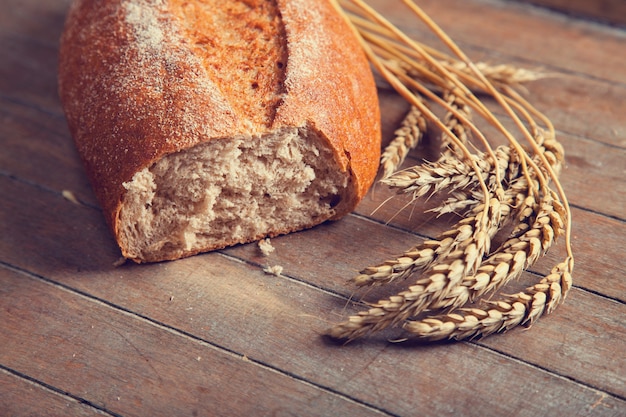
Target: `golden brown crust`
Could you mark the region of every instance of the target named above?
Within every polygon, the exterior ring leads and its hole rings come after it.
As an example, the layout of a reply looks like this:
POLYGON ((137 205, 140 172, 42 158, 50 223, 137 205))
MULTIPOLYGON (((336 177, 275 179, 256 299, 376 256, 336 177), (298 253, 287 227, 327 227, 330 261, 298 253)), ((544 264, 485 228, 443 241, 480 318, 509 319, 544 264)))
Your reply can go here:
POLYGON ((69 127, 108 222, 117 234, 115 223, 124 191, 122 184, 130 180, 134 174, 168 153, 187 148, 215 137, 226 137, 241 129, 241 121, 205 74, 200 61, 190 54, 186 45, 181 43, 171 16, 163 6, 155 6, 156 2, 111 0, 106 2, 79 0, 72 4, 61 41, 59 68, 59 90, 69 127), (154 28, 142 28, 142 24, 151 24, 154 28))
POLYGON ((380 153, 380 115, 376 89, 369 65, 359 44, 343 19, 327 1, 279 0, 290 52, 285 83, 287 90, 286 98, 277 111, 275 127, 287 125, 301 125, 303 120, 309 120, 317 129, 325 133, 342 167, 351 169, 356 186, 355 202, 346 208, 346 212, 337 213, 336 219, 350 212, 367 192, 376 175, 380 153))
MULTIPOLYGON (((287 55, 283 74, 279 76, 281 94, 268 127, 241 114, 241 104, 225 93, 207 71, 207 66, 191 41, 188 29, 174 10, 181 3, 152 0, 76 0, 70 9, 61 41, 59 69, 59 91, 70 129, 108 223, 118 239, 118 217, 125 190, 122 184, 131 180, 133 175, 166 155, 217 138, 231 137, 237 134, 256 134, 283 127, 310 125, 327 137, 341 166, 351 172, 356 188, 351 200, 337 218, 352 210, 365 194, 373 181, 377 171, 380 147, 380 117, 374 81, 365 57, 353 35, 327 0, 279 0, 272 2, 279 12, 287 55)), ((226 9, 232 1, 219 1, 226 9)), ((246 4, 253 7, 256 0, 246 0, 246 4)), ((275 75, 269 82, 277 84, 275 75)))

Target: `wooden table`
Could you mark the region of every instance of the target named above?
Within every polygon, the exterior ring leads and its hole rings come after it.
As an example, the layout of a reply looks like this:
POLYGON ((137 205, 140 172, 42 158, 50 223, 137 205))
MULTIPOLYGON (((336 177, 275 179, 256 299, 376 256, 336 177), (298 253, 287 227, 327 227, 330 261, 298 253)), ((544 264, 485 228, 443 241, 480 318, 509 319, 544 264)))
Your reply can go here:
MULTIPOLYGON (((0 21, 0 416, 205 416, 209 415, 430 416, 626 416, 626 409, 626 149, 626 32, 505 1, 471 0, 423 0, 419 3, 477 60, 543 68, 556 76, 527 85, 529 98, 555 122, 568 157, 562 180, 574 209, 575 284, 565 304, 530 328, 471 342, 424 345, 389 343, 385 337, 374 337, 344 346, 330 343, 319 334, 358 308, 348 301, 354 290, 347 281, 361 268, 385 259, 436 233, 443 224, 418 210, 397 212, 403 203, 396 199, 372 214, 390 192, 376 186, 355 213, 340 221, 272 240, 277 251, 265 258, 254 243, 167 264, 113 266, 120 255, 106 227, 69 135, 55 89, 58 40, 70 0, 3 0, 0 21), (284 266, 282 277, 267 275, 261 270, 268 265, 284 266), (63 196, 66 189, 81 201, 77 205, 63 196)), ((380 90, 386 142, 407 106, 393 94, 380 90)), ((371 1, 405 30, 411 31, 407 13, 394 0, 371 1)), ((562 242, 522 280, 536 280, 564 256, 562 242)), ((422 148, 416 158, 429 151, 422 148)))

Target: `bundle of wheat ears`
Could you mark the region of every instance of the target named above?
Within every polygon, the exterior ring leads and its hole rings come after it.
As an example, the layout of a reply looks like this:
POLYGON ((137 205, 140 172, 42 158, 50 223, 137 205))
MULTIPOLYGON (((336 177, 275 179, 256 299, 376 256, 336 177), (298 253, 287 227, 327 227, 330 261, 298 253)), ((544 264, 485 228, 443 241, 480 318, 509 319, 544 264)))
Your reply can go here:
POLYGON ((519 325, 530 325, 539 317, 550 312, 564 300, 572 284, 571 215, 567 199, 557 177, 564 161, 563 148, 556 139, 554 125, 518 93, 519 84, 539 78, 541 74, 504 65, 494 66, 472 62, 432 20, 412 0, 402 0, 415 17, 433 32, 452 52, 446 54, 410 38, 361 0, 332 0, 354 30, 375 71, 410 104, 410 110, 382 156, 382 183, 415 200, 435 194, 445 196, 441 205, 433 210, 438 213, 461 213, 461 220, 439 236, 410 248, 393 259, 365 268, 352 280, 356 286, 382 286, 395 281, 411 279, 402 292, 371 304, 364 310, 328 330, 328 335, 336 339, 352 340, 390 327, 401 327, 409 338, 431 341, 446 339, 470 339, 508 330, 519 325), (534 285, 514 294, 504 294, 500 289, 535 263, 562 235, 565 241, 566 258, 534 285), (399 170, 409 151, 419 143, 427 129, 441 132, 441 152, 438 160, 399 170), (503 144, 494 148, 484 129, 477 128, 477 117, 501 136, 503 144), (505 116, 498 118, 486 106, 487 99, 497 103, 505 116), (504 127, 504 117, 516 127, 510 130, 504 127), (434 107, 442 109, 443 117, 435 116, 434 107))

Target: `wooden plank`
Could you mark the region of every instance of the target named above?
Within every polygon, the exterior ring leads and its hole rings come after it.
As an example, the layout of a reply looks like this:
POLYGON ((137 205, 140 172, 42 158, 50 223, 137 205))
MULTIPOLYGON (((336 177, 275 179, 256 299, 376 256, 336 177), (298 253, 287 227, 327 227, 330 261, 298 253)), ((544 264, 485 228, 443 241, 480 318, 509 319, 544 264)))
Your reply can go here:
POLYGON ((6 197, 0 209, 0 260, 9 262, 17 257, 21 257, 42 268, 37 270, 44 274, 50 269, 62 268, 67 272, 71 273, 86 267, 90 269, 100 268, 105 265, 109 266, 122 256, 109 231, 100 211, 70 202, 59 193, 42 189, 34 185, 19 182, 0 175, 0 187, 6 197), (58 251, 58 245, 64 246, 64 250, 58 251))
POLYGON ((3 151, 0 155, 0 170, 6 175, 11 175, 56 191, 70 190, 82 202, 94 206, 98 204, 85 173, 83 166, 67 130, 64 119, 62 120, 38 110, 0 100, 0 136, 2 143, 3 151))
MULTIPOLYGON (((348 313, 345 300, 319 290, 341 288, 344 280, 337 280, 335 260, 327 257, 328 249, 315 250, 325 230, 319 228, 317 236, 309 232, 297 234, 274 240, 279 250, 268 262, 286 265, 285 272, 304 283, 264 275, 258 265, 234 262, 215 253, 166 264, 112 268, 113 256, 104 256, 99 264, 87 259, 92 249, 79 244, 70 248, 61 240, 49 235, 40 246, 31 247, 34 252, 50 255, 28 259, 16 253, 4 261, 38 273, 46 273, 50 278, 141 315, 166 324, 257 360, 368 403, 376 403, 393 414, 407 414, 416 400, 426 403, 432 414, 443 405, 431 396, 437 391, 457 400, 448 406, 461 411, 473 385, 480 392, 494 392, 496 386, 512 378, 528 382, 526 395, 534 395, 533 391, 559 396, 558 407, 566 407, 560 401, 571 401, 570 395, 585 398, 574 406, 580 410, 599 399, 592 389, 564 384, 563 376, 582 381, 593 379, 594 387, 601 385, 612 395, 621 395, 621 386, 613 384, 625 365, 615 368, 613 373, 601 373, 591 376, 579 373, 576 363, 564 361, 568 372, 546 373, 538 369, 551 369, 557 356, 534 356, 514 332, 501 338, 515 338, 514 348, 508 355, 536 364, 540 368, 533 368, 469 344, 420 348, 419 372, 424 375, 419 381, 430 384, 432 391, 414 393, 416 365, 405 364, 406 370, 397 371, 406 360, 407 350, 389 346, 379 338, 341 348, 327 345, 319 335, 328 325, 338 321, 348 313), (484 375, 491 366, 498 368, 492 379, 484 380, 484 375), (383 386, 371 387, 373 377, 384 380, 383 386), (285 251, 286 247, 296 248, 290 254, 285 251), (439 363, 448 363, 443 371, 439 363), (68 259, 75 263, 64 265, 68 259), (380 396, 390 399, 381 402, 380 396)), ((626 314, 626 306, 594 296, 594 304, 608 316, 594 317, 593 323, 605 328, 612 337, 598 340, 584 331, 575 347, 586 358, 595 357, 590 362, 605 370, 610 357, 603 354, 613 349, 621 328, 614 323, 614 318, 626 314)), ((565 306, 574 310, 565 315, 561 309, 539 323, 529 336, 531 341, 561 337, 563 327, 576 331, 578 323, 568 324, 572 317, 585 317, 587 305, 577 302, 581 293, 576 289, 565 306)), ((347 254, 363 245, 363 239, 349 241, 349 227, 343 239, 327 234, 326 238, 347 254)), ((67 225, 94 210, 77 206, 62 217, 59 230, 68 229, 67 225)), ((98 247, 103 239, 97 229, 74 232, 98 247)), ((492 415, 512 413, 516 397, 508 397, 502 408, 494 409, 492 415)), ((31 227, 39 228, 44 233, 51 228, 44 223, 20 226, 23 235, 32 235, 31 227)), ((46 198, 41 202, 55 212, 60 199, 46 198)), ((4 186, 16 199, 20 191, 4 186)), ((246 245, 245 250, 256 251, 253 245, 246 245)), ((483 410, 489 401, 477 403, 483 410)), ((326 234, 334 227, 326 226, 326 234)))
MULTIPOLYGON (((161 416, 213 414, 237 416, 248 415, 273 415, 286 412, 309 416, 348 415, 382 415, 378 411, 255 363, 242 356, 233 354, 137 317, 35 279, 0 268, 0 300, 6 313, 0 324, 0 338, 3 348, 0 352, 0 364, 85 399, 108 412, 120 415, 140 415, 161 416)), ((17 403, 19 398, 9 397, 17 403)))
POLYGON ((538 321, 530 330, 515 332, 514 337, 506 335, 483 339, 480 344, 515 357, 519 357, 520 345, 524 346, 524 355, 523 360, 544 367, 557 374, 566 376, 602 390, 607 390, 624 398, 626 393, 626 357, 623 353, 626 346, 625 338, 626 332, 626 305, 610 300, 599 299, 596 295, 583 291, 574 290, 555 316, 538 321), (598 360, 601 356, 606 359, 598 360))
MULTIPOLYGON (((455 0, 440 1, 436 0, 420 0, 419 5, 454 39, 463 47, 470 46, 482 50, 488 54, 496 53, 506 61, 517 58, 562 71, 586 75, 621 84, 626 83, 626 74, 623 70, 622 60, 626 35, 624 31, 580 21, 573 21, 557 14, 544 12, 538 9, 502 0, 481 0, 477 1, 455 0)), ((380 10, 384 10, 386 16, 408 33, 414 33, 429 37, 424 27, 417 24, 413 15, 398 1, 390 2, 386 0, 368 0, 369 4, 380 10)))
MULTIPOLYGON (((560 72, 548 78, 524 85, 528 92, 526 98, 549 117, 555 126, 561 138, 565 140, 566 152, 569 152, 569 142, 573 137, 577 136, 608 145, 609 152, 612 147, 626 148, 626 122, 622 116, 626 110, 626 85, 613 82, 591 79, 560 72)), ((527 68, 521 63, 520 67, 527 68)))
POLYGON ((566 150, 566 157, 565 166, 561 175, 561 182, 571 200, 569 203, 594 211, 625 220, 626 216, 626 163, 626 148, 616 148, 596 142, 584 140, 573 140, 573 138, 562 135, 562 140, 566 150))
POLYGON ((57 92, 56 75, 58 44, 67 11, 72 0, 38 1, 26 1, 11 0, 4 2, 4 12, 0 17, 0 48, 3 52, 3 60, 0 66, 0 97, 10 97, 16 101, 60 115, 57 92))
POLYGON ((107 416, 111 415, 76 399, 54 391, 34 382, 17 376, 0 368, 0 409, 3 416, 31 416, 46 417, 69 416, 76 417, 107 416))
POLYGON ((597 0, 593 1, 583 0, 517 0, 520 1, 530 3, 546 7, 575 16, 593 19, 603 22, 620 25, 626 25, 626 4, 621 0, 597 0))
POLYGON ((66 14, 73 0, 45 0, 41 1, 31 0, 5 0, 4 2, 7 6, 7 13, 0 14, 0 28, 6 29, 34 39, 38 39, 40 43, 45 44, 53 45, 57 43, 63 27, 66 14))
MULTIPOLYGON (((129 297, 134 308, 146 310, 146 301, 155 300, 159 307, 153 319, 181 320, 183 327, 208 338, 235 345, 251 360, 288 368, 291 374, 304 376, 314 382, 328 382, 330 390, 347 393, 357 398, 374 401, 394 414, 410 415, 417 403, 424 415, 437 415, 442 411, 461 413, 469 406, 487 416, 507 415, 518 411, 526 398, 532 396, 537 402, 525 406, 519 416, 564 411, 576 415, 587 412, 601 400, 605 406, 598 415, 610 415, 626 408, 626 403, 602 392, 587 388, 471 345, 460 344, 419 348, 420 358, 415 364, 408 361, 406 349, 388 348, 383 344, 354 344, 343 348, 323 343, 309 325, 328 317, 316 317, 319 305, 300 287, 300 298, 287 283, 271 283, 268 277, 253 287, 245 280, 234 283, 225 278, 245 278, 252 274, 233 275, 232 263, 213 260, 202 273, 182 274, 179 266, 174 268, 175 274, 167 273, 172 264, 154 266, 161 273, 138 276, 134 270, 122 280, 134 279, 128 294, 117 290, 116 294, 129 297), (525 385, 499 393, 501 403, 495 404, 487 397, 476 396, 474 392, 492 392, 514 380, 523 380, 525 385), (141 276, 158 280, 157 286, 141 286, 141 276), (241 303, 231 307, 227 294, 235 291, 241 303), (243 298, 237 288, 248 288, 243 298), (303 306, 311 307, 312 315, 302 310, 303 306), (147 289, 146 296, 136 296, 147 289), (269 292, 274 303, 268 303, 269 292)), ((63 329, 70 323, 87 341, 73 333, 70 338, 76 357, 66 361, 78 362, 100 374, 106 368, 104 381, 99 381, 97 392, 110 392, 114 403, 121 392, 116 380, 120 378, 142 381, 142 388, 125 387, 123 398, 131 401, 133 395, 152 400, 154 387, 141 377, 144 373, 157 373, 178 382, 182 378, 163 369, 163 354, 185 373, 185 388, 192 388, 196 378, 178 357, 169 352, 154 352, 149 346, 165 346, 184 352, 187 359, 200 355, 207 355, 158 336, 158 340, 146 339, 145 331, 132 327, 128 329, 128 319, 115 320, 93 306, 79 306, 68 311, 73 302, 64 301, 61 308, 63 329), (122 364, 108 364, 110 353, 127 358, 122 364), (126 343, 134 344, 122 352, 117 345, 126 343), (100 328, 104 325, 114 327, 118 337, 110 330, 100 328), (95 321, 98 332, 89 329, 95 321), (150 370, 144 361, 149 362, 156 370, 150 370), (91 343, 103 344, 92 348, 91 343), (130 371, 121 371, 118 366, 130 371)), ((49 372, 81 379, 70 369, 57 370, 56 362, 70 355, 55 350, 41 359, 53 363, 49 372)), ((40 296, 55 301, 60 295, 27 282, 29 301, 40 301, 40 296)), ((78 393, 116 413, 124 414, 130 411, 111 407, 110 398, 99 400, 83 382, 78 393)), ((114 276, 93 276, 102 287, 113 288, 114 276)), ((43 305, 47 315, 57 315, 47 300, 43 305)), ((174 398, 188 399, 173 392, 162 401, 170 401, 174 398)), ((62 389, 74 391, 73 387, 54 380, 62 389)), ((194 265, 201 257, 197 257, 181 262, 194 265)), ((211 374, 219 373, 219 366, 210 364, 211 374)), ((25 339, 29 347, 38 343, 25 339)), ((161 386, 164 391, 170 393, 170 386, 161 386)), ((57 334, 55 340, 69 337, 57 334)), ((35 327, 33 337, 40 337, 35 327)), ((57 329, 60 325, 45 327, 57 329)))
POLYGON ((59 104, 56 79, 57 75, 56 69, 57 65, 58 49, 58 44, 41 43, 41 39, 33 39, 15 34, 0 30, 0 50, 4 52, 3 63, 0 67, 0 98, 10 100, 40 110, 46 114, 58 117, 63 117, 59 104))

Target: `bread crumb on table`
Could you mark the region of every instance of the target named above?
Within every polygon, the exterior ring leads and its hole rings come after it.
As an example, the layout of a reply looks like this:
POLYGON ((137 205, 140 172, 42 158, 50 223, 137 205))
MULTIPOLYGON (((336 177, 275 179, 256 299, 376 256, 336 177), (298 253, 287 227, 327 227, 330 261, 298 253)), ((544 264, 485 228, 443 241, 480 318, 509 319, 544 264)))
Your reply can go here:
POLYGON ((274 246, 273 247, 269 238, 264 238, 266 239, 262 239, 258 242, 258 246, 264 256, 268 256, 275 251, 275 247, 274 246))
POLYGON ((123 266, 126 262, 127 260, 128 259, 122 256, 116 260, 113 264, 113 266, 117 268, 123 266))
POLYGON ((81 204, 80 202, 72 191, 68 190, 62 190, 62 196, 67 200, 75 204, 79 205, 81 204))
POLYGON ((283 269, 283 267, 279 265, 274 265, 276 266, 268 266, 262 269, 267 274, 276 275, 274 276, 280 277, 282 273, 283 269))

